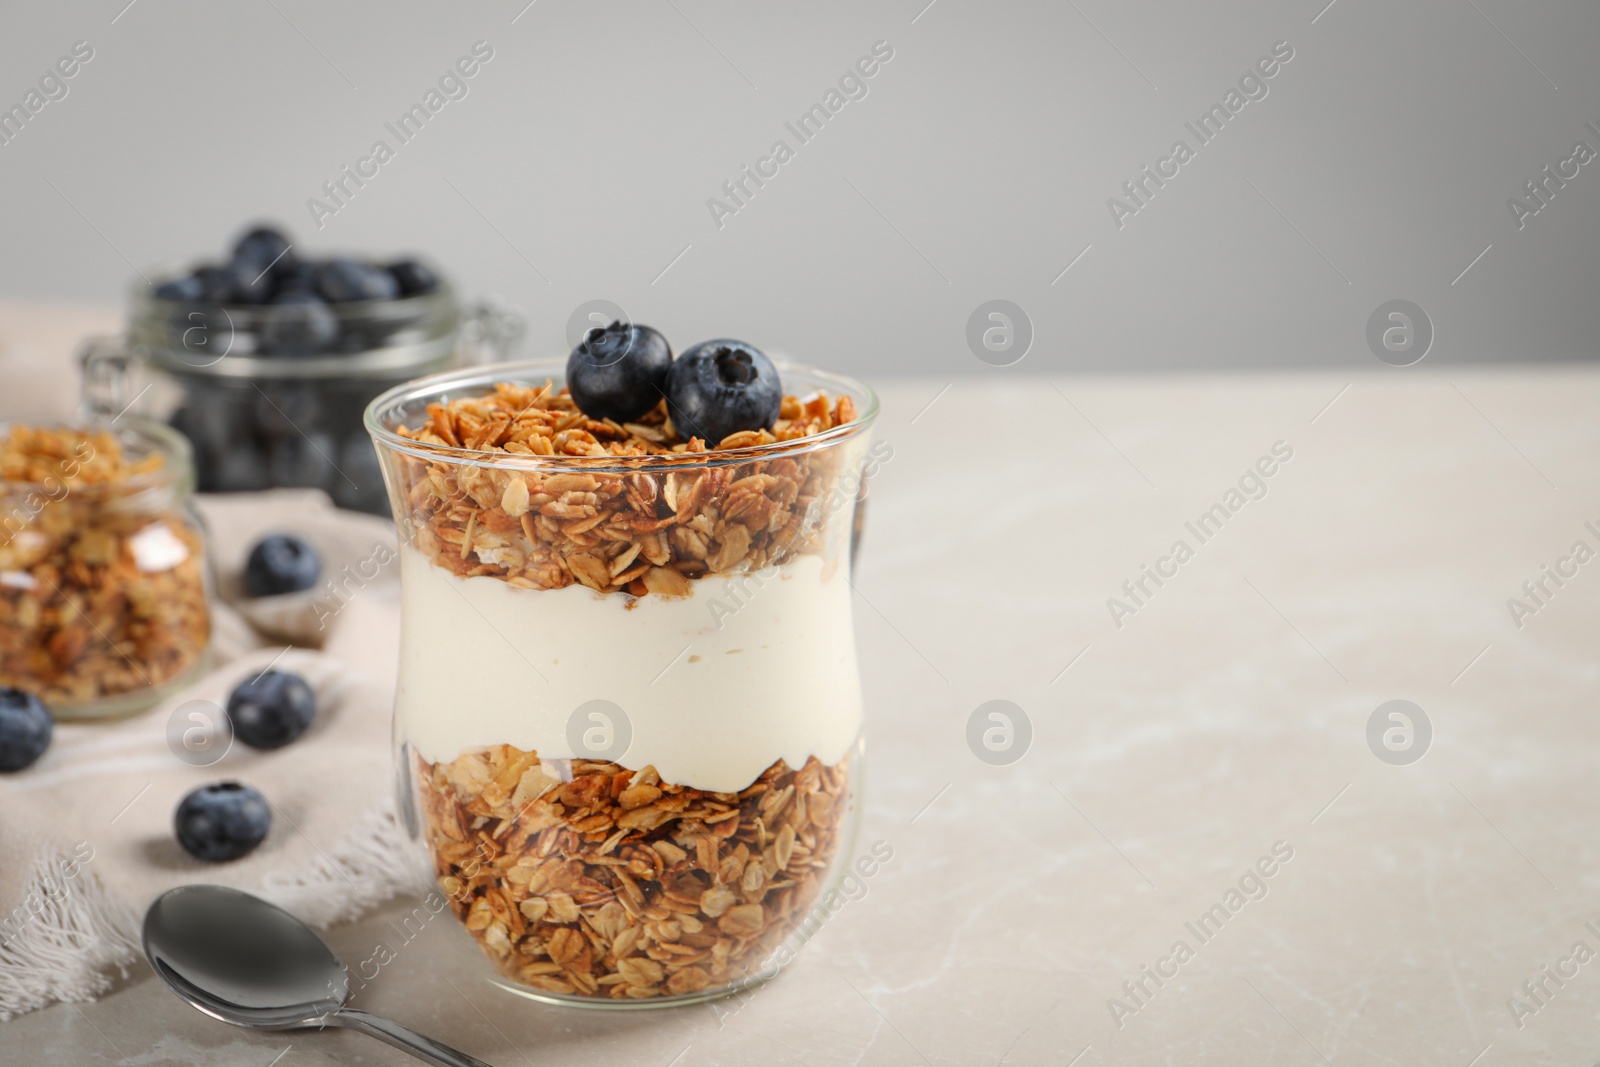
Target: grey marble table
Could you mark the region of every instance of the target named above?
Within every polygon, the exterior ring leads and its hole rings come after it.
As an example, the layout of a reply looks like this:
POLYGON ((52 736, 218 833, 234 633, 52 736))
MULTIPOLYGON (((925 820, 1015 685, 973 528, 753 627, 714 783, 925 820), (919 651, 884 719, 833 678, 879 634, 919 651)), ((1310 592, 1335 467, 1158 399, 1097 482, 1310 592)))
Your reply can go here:
MULTIPOLYGON (((885 389, 881 434, 895 449, 873 488, 855 609, 871 732, 862 849, 882 840, 894 853, 785 974, 741 1001, 654 1013, 602 1014, 529 1005, 490 986, 469 942, 445 921, 404 932, 404 901, 331 935, 347 960, 367 959, 381 943, 396 955, 356 999, 497 1064, 630 1063, 658 1067, 712 1064, 1386 1064, 1439 1067, 1596 1063, 1600 1049, 1600 860, 1592 827, 1600 816, 1600 562, 1574 546, 1600 552, 1600 373, 1566 368, 1493 372, 1382 368, 1362 375, 1042 380, 998 370, 979 382, 903 381, 885 389), (1010 701, 1010 729, 987 702, 1010 701)), ((0 1062, 84 1064, 402 1064, 402 1054, 346 1033, 247 1034, 198 1017, 142 971, 97 1004, 58 1005, 0 1026, 0 1062)))

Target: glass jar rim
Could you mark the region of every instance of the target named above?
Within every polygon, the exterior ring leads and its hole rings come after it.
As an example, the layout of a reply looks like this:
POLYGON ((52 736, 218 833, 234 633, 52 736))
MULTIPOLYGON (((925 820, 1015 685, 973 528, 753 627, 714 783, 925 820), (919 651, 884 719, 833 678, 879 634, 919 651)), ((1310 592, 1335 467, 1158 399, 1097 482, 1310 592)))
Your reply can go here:
POLYGON ((423 442, 403 436, 386 424, 382 416, 408 401, 444 402, 452 388, 472 384, 491 388, 500 381, 532 387, 564 376, 565 359, 546 359, 477 366, 419 378, 387 390, 368 404, 362 419, 375 444, 425 461, 507 469, 542 470, 557 468, 609 473, 713 468, 805 454, 840 442, 866 431, 879 413, 879 400, 873 389, 854 379, 774 356, 772 361, 785 380, 791 373, 857 402, 858 412, 850 421, 815 434, 789 440, 730 449, 631 456, 526 455, 423 442))
POLYGON ((223 355, 197 360, 186 358, 178 349, 157 339, 157 331, 173 309, 222 315, 228 333, 250 329, 292 313, 277 305, 226 304, 208 301, 175 301, 155 296, 155 287, 180 275, 176 268, 150 272, 151 282, 137 281, 130 285, 129 343, 145 350, 154 364, 175 375, 233 380, 393 377, 403 373, 424 373, 450 358, 455 348, 463 319, 462 303, 449 278, 439 272, 437 287, 427 292, 390 299, 358 301, 327 305, 342 324, 399 322, 430 327, 426 336, 398 344, 381 343, 358 351, 286 356, 224 351, 223 355))
MULTIPOLYGON (((178 431, 162 422, 148 418, 129 416, 125 421, 65 420, 36 425, 17 420, 0 421, 0 438, 7 437, 13 427, 24 426, 30 429, 80 432, 86 434, 111 433, 125 446, 131 438, 163 456, 163 463, 155 469, 111 482, 93 483, 75 487, 72 492, 93 495, 129 495, 152 489, 173 488, 185 493, 192 485, 193 451, 190 442, 178 431)), ((8 494, 38 492, 49 497, 58 491, 42 481, 0 479, 0 493, 8 494)), ((75 457, 69 457, 61 462, 75 461, 75 457)))

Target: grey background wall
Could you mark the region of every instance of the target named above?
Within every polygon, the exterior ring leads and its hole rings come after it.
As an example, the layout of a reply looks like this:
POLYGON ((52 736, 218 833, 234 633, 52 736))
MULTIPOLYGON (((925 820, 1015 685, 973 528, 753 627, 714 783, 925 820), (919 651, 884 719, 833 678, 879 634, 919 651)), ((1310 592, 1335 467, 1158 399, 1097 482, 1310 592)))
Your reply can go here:
POLYGON ((716 0, 504 0, 447 5, 110 0, 0 8, 0 105, 18 104, 58 58, 86 40, 95 54, 0 152, 0 295, 117 301, 139 268, 218 252, 246 219, 281 219, 307 249, 428 252, 473 293, 500 292, 530 316, 528 354, 563 352, 566 317, 584 300, 609 298, 683 345, 721 334, 857 373, 988 373, 966 344, 967 319, 982 301, 1004 297, 1026 310, 1036 337, 1019 372, 1371 364, 1365 322, 1383 301, 1406 297, 1428 312, 1437 334, 1425 365, 1592 358, 1600 337, 1596 278, 1600 161, 1580 167, 1521 228, 1506 202, 1584 143, 1600 150, 1600 6, 1575 0, 1219 0, 1215 3, 977 0, 755 4, 716 0), (881 40, 894 55, 808 144, 786 129, 881 40), (481 40, 494 54, 406 145, 385 130, 481 40), (1294 53, 1208 144, 1186 129, 1280 41, 1294 53), (382 138, 396 154, 318 229, 306 202, 382 138), (1196 154, 1120 228, 1106 203, 1183 138, 1196 154), (706 202, 782 139, 795 155, 720 226, 706 202))

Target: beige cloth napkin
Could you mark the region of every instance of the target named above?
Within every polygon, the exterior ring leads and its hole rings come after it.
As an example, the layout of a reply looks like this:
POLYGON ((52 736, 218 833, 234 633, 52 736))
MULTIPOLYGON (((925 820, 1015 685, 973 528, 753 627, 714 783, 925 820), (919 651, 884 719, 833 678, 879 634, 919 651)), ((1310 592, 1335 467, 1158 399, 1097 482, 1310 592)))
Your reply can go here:
POLYGON ((388 521, 334 509, 318 491, 283 490, 201 499, 220 590, 233 589, 247 549, 265 532, 293 531, 318 547, 329 579, 381 553, 391 562, 363 568, 364 579, 277 603, 215 607, 214 667, 204 679, 156 708, 122 721, 94 724, 58 723, 51 748, 29 770, 0 777, 0 1020, 59 999, 90 999, 111 987, 113 972, 137 960, 138 925, 149 902, 168 888, 193 881, 219 883, 255 891, 320 926, 353 918, 403 890, 422 887, 425 872, 404 838, 395 815, 390 723, 398 645, 399 593, 393 530, 388 521), (199 751, 191 747, 204 740, 234 685, 271 665, 301 673, 318 695, 318 718, 304 737, 277 751, 259 752, 240 743, 199 751), (274 809, 270 835, 252 854, 230 864, 209 864, 190 858, 175 842, 171 817, 181 797, 194 787, 231 778, 259 788, 274 809), (295 634, 321 650, 291 649, 256 634, 244 617, 259 618, 270 632, 295 634))

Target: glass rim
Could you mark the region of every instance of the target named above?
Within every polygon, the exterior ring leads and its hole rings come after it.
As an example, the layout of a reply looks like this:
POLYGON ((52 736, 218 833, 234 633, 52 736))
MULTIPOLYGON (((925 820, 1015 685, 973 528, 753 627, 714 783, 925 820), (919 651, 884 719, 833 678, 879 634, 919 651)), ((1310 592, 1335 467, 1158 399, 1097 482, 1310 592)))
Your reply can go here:
POLYGON ((440 400, 451 387, 479 381, 488 386, 504 381, 532 387, 565 375, 565 358, 557 358, 479 365, 418 378, 387 390, 371 401, 363 411, 363 424, 377 446, 425 461, 507 469, 533 470, 561 468, 609 473, 712 468, 804 454, 849 439, 867 430, 880 412, 877 393, 858 380, 774 356, 772 360, 782 376, 792 372, 816 382, 838 396, 849 396, 860 404, 856 417, 839 426, 800 438, 732 449, 666 453, 638 456, 614 456, 528 455, 432 444, 405 437, 381 422, 380 412, 394 409, 401 402, 431 396, 440 400))
MULTIPOLYGON (((59 420, 35 425, 18 419, 0 420, 0 437, 7 437, 14 426, 36 430, 74 431, 86 434, 110 433, 125 447, 130 438, 151 446, 150 451, 163 455, 163 463, 155 469, 115 481, 95 483, 72 487, 72 494, 119 496, 167 486, 185 489, 193 466, 192 444, 176 429, 158 420, 130 415, 125 422, 89 420, 59 420)), ((47 496, 53 493, 47 482, 0 478, 0 494, 43 490, 47 496)), ((76 462, 78 457, 65 457, 60 463, 76 462)), ((59 481, 70 483, 75 479, 57 475, 59 481)))
POLYGON ((424 335, 396 344, 388 339, 353 352, 327 351, 295 356, 231 351, 231 342, 221 355, 191 359, 165 336, 173 312, 219 316, 227 335, 252 332, 264 325, 291 319, 296 312, 281 305, 172 300, 154 295, 156 287, 185 273, 175 269, 150 271, 152 280, 131 282, 129 345, 144 350, 156 367, 179 376, 221 380, 364 378, 426 373, 453 353, 468 311, 450 278, 435 268, 439 284, 428 292, 385 299, 326 304, 342 326, 424 327, 424 335))

